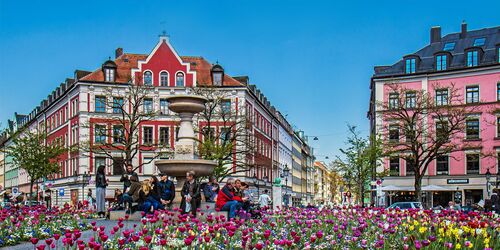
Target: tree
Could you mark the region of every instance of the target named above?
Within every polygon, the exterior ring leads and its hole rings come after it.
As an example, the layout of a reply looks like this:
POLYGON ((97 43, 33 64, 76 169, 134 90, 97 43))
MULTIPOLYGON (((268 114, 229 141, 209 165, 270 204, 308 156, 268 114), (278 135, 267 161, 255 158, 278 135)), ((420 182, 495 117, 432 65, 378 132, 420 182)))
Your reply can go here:
POLYGON ((47 134, 38 130, 32 131, 25 129, 24 131, 18 132, 12 135, 13 139, 11 146, 7 147, 6 154, 12 157, 13 164, 19 166, 19 168, 24 169, 29 177, 30 185, 30 198, 33 198, 33 187, 34 183, 45 177, 58 173, 60 171, 59 160, 61 156, 70 150, 65 146, 63 141, 57 139, 50 142, 48 140, 47 134))
POLYGON ((139 137, 141 126, 147 122, 157 118, 157 116, 161 114, 161 110, 155 110, 153 102, 154 87, 142 84, 137 81, 130 81, 126 84, 121 84, 114 87, 106 88, 102 97, 105 98, 100 104, 106 113, 106 117, 101 118, 102 123, 88 122, 90 123, 82 125, 94 133, 94 139, 89 136, 88 140, 83 142, 79 148, 84 152, 102 155, 115 161, 120 159, 114 167, 122 166, 118 169, 114 169, 115 174, 121 174, 127 164, 131 164, 133 160, 141 150, 147 151, 156 153, 150 159, 134 167, 134 170, 146 164, 150 163, 157 158, 163 153, 170 155, 172 152, 168 146, 169 142, 157 142, 153 139, 146 143, 139 141, 139 137))
POLYGON ((408 173, 414 174, 414 186, 417 200, 422 202, 421 185, 422 179, 430 164, 440 156, 447 155, 453 152, 462 150, 469 145, 464 137, 465 126, 469 115, 477 110, 477 105, 471 106, 465 104, 463 96, 453 85, 443 88, 437 84, 432 89, 443 91, 438 95, 434 96, 424 90, 418 90, 408 89, 396 83, 391 83, 388 101, 377 104, 381 111, 382 124, 378 124, 379 130, 384 137, 383 148, 386 155, 396 156, 405 160, 408 173))
MULTIPOLYGON (((214 160, 217 164, 214 170, 214 176, 218 181, 222 181, 226 177, 235 173, 246 172, 254 166, 251 160, 255 152, 255 139, 251 131, 251 119, 243 112, 245 108, 237 109, 233 109, 232 107, 230 92, 220 88, 208 86, 204 86, 193 89, 193 92, 208 99, 205 110, 199 114, 198 131, 203 136, 199 142, 198 153, 201 158, 209 160, 214 160)), ((243 105, 237 104, 241 107, 243 105)))
POLYGON ((353 182, 358 204, 359 203, 363 203, 366 191, 366 187, 371 178, 372 172, 372 162, 375 161, 381 157, 382 153, 379 142, 375 139, 372 144, 369 138, 365 138, 361 136, 359 131, 356 128, 356 126, 348 125, 348 129, 350 136, 348 136, 346 143, 347 148, 339 150, 344 156, 337 156, 337 158, 333 165, 335 170, 342 174, 346 182, 349 187, 353 182))

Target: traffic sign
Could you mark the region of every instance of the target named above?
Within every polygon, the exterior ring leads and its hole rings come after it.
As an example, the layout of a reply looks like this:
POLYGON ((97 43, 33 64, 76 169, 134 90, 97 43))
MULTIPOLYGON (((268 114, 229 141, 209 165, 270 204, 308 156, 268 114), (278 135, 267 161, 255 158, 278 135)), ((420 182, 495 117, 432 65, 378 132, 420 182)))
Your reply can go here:
POLYGON ((64 188, 59 188, 59 196, 64 196, 65 191, 64 188))
POLYGON ((19 189, 17 187, 13 187, 12 189, 12 193, 14 194, 18 194, 19 193, 19 189))

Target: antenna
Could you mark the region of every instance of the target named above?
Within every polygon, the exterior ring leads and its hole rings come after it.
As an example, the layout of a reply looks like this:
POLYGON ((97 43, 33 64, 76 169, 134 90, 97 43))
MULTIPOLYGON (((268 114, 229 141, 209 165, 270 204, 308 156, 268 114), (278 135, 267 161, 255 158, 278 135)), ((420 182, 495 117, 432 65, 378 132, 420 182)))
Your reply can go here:
POLYGON ((168 37, 166 36, 168 36, 166 30, 166 23, 165 21, 161 21, 160 23, 162 30, 160 36, 168 37))

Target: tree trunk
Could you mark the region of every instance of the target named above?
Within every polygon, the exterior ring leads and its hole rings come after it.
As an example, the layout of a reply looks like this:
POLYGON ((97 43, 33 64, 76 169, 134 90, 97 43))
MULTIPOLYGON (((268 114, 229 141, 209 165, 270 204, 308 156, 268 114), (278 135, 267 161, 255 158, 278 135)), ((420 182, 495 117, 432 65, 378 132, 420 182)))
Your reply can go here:
POLYGON ((28 200, 29 204, 29 206, 32 206, 32 202, 31 201, 33 198, 33 189, 34 181, 32 180, 30 180, 30 195, 28 200))
POLYGON ((421 184, 421 177, 416 175, 415 178, 414 188, 415 188, 416 201, 421 202, 422 202, 421 184))
POLYGON ((363 208, 364 206, 364 202, 365 190, 364 190, 365 188, 363 183, 361 183, 360 188, 360 203, 363 208))

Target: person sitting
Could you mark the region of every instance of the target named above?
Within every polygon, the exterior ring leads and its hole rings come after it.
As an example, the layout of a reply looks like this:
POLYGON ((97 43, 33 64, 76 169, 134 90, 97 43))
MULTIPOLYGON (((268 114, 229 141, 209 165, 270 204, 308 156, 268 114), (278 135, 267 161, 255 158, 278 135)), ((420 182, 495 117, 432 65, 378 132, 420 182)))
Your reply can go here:
POLYGON ((195 218, 196 216, 198 207, 200 206, 201 201, 200 186, 196 178, 194 171, 190 171, 186 173, 186 180, 181 191, 182 200, 180 206, 181 212, 182 214, 191 213, 195 218))
POLYGON ((241 198, 240 196, 236 196, 235 194, 234 183, 234 179, 232 178, 228 178, 228 179, 225 186, 219 191, 217 198, 216 205, 216 209, 220 210, 221 211, 227 211, 229 212, 228 217, 230 218, 234 218, 236 214, 236 211, 241 208, 242 204, 241 202, 248 200, 247 198, 241 198))
POLYGON ((139 192, 141 188, 141 184, 136 176, 130 176, 131 185, 127 188, 127 192, 123 194, 122 199, 125 208, 130 214, 132 211, 132 203, 137 201, 139 198, 139 192))
POLYGON ((138 201, 139 205, 139 209, 146 213, 153 213, 154 211, 154 207, 152 203, 151 204, 150 194, 152 190, 152 187, 149 179, 147 179, 142 182, 141 188, 139 192, 139 197, 138 201))
POLYGON ((150 181, 152 189, 148 197, 148 198, 153 206, 155 211, 156 210, 159 209, 163 209, 163 205, 161 202, 161 188, 159 182, 159 181, 156 176, 151 176, 150 179, 150 181))
POLYGON ((115 189, 114 196, 113 204, 112 206, 112 210, 121 210, 123 209, 122 198, 123 195, 122 190, 118 189, 115 189))
POLYGON ((240 185, 240 189, 242 193, 243 197, 241 198, 246 198, 247 200, 242 203, 242 209, 248 212, 250 210, 251 202, 251 195, 249 191, 249 185, 245 182, 241 182, 240 185))
POLYGON ((207 183, 203 189, 204 197, 205 197, 205 201, 211 203, 215 203, 215 200, 219 191, 219 186, 215 179, 215 177, 211 176, 209 178, 209 182, 207 183))
POLYGON ((159 175, 161 180, 158 184, 160 188, 160 200, 163 205, 170 208, 175 198, 175 185, 172 180, 168 179, 168 175, 161 173, 159 175))

